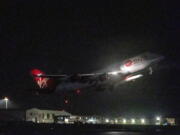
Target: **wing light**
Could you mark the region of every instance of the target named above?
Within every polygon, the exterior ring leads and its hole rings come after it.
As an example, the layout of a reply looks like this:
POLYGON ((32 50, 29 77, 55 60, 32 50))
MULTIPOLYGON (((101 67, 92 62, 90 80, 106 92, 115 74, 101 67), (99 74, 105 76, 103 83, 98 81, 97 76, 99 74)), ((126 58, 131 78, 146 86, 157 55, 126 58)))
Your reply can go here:
POLYGON ((129 81, 134 80, 143 76, 142 74, 138 74, 138 75, 131 76, 127 76, 125 79, 125 81, 129 81))
POLYGON ((108 72, 109 75, 115 75, 115 76, 119 74, 120 73, 122 72, 120 71, 111 71, 113 72, 108 72))

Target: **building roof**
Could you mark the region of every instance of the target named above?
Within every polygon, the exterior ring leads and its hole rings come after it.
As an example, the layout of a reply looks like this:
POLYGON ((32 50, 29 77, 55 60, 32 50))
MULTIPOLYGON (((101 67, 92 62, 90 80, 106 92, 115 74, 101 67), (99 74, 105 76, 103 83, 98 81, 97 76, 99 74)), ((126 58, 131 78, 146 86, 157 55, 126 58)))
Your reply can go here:
POLYGON ((29 109, 25 111, 27 112, 31 111, 29 112, 33 111, 43 113, 43 112, 46 113, 52 113, 56 115, 60 115, 67 116, 73 115, 72 114, 63 110, 62 111, 56 110, 47 110, 35 108, 31 108, 33 109, 29 109))

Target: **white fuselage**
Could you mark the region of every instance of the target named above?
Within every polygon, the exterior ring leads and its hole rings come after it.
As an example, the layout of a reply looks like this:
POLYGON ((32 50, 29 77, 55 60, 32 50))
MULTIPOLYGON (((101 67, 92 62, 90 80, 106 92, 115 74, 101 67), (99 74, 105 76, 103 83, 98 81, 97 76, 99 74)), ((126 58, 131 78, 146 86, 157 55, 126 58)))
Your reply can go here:
POLYGON ((145 60, 145 59, 139 56, 135 57, 134 57, 127 60, 123 62, 123 63, 120 67, 121 74, 122 73, 124 74, 137 72, 144 69, 148 66, 149 66, 150 62, 151 63, 149 60, 145 60))

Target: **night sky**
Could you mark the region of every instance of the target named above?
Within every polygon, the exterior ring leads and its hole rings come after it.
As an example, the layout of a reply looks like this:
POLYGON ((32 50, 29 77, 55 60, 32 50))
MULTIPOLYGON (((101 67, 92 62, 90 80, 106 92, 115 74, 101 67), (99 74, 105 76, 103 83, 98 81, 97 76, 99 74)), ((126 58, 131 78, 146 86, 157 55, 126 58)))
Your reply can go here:
POLYGON ((15 0, 12 2, 2 4, 1 13, 0 33, 1 33, 0 43, 1 47, 0 52, 0 93, 1 97, 8 96, 16 107, 24 109, 34 107, 54 109, 62 110, 63 109, 75 114, 120 115, 131 115, 135 116, 142 115, 147 116, 157 114, 171 116, 180 116, 180 108, 179 104, 180 100, 180 78, 180 64, 179 60, 180 54, 179 47, 180 23, 178 20, 178 4, 164 1, 134 1, 136 0, 115 3, 111 2, 73 1, 73 2, 65 0, 60 2, 52 2, 45 0, 15 0), (153 76, 147 76, 134 82, 123 85, 113 91, 97 92, 89 90, 84 92, 79 96, 72 96, 70 104, 64 106, 62 94, 41 95, 37 96, 29 89, 33 89, 35 85, 29 73, 31 69, 38 68, 50 74, 58 74, 89 73, 102 71, 106 71, 111 65, 116 64, 127 58, 143 53, 147 51, 163 55, 165 58, 155 70, 153 76))

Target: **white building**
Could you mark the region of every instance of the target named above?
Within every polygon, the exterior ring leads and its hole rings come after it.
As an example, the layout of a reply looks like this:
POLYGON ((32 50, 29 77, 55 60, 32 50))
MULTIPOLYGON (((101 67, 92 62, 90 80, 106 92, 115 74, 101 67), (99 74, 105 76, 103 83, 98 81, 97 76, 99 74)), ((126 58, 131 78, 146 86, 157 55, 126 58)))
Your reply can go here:
POLYGON ((71 114, 63 110, 64 111, 52 110, 42 110, 37 108, 34 108, 26 110, 26 121, 31 121, 37 123, 53 123, 55 122, 54 119, 56 116, 63 116, 70 117, 71 115, 71 114))

